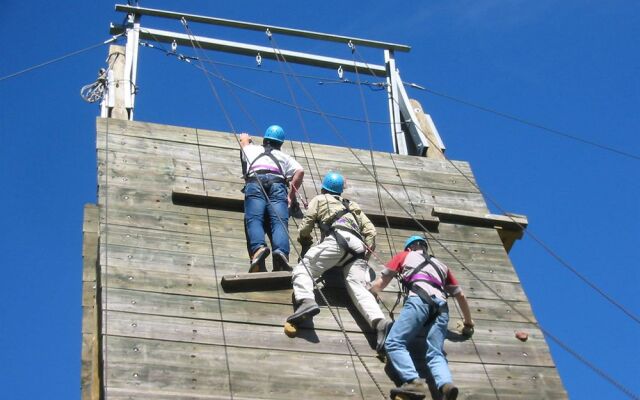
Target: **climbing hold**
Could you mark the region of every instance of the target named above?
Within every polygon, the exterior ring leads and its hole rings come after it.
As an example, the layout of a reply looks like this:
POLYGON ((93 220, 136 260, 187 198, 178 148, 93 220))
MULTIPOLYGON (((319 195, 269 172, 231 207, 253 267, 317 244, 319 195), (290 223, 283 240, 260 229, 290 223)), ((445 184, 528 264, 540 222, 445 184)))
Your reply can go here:
POLYGON ((527 341, 528 339, 528 333, 523 331, 516 331, 515 333, 515 337, 519 340, 523 342, 527 341))

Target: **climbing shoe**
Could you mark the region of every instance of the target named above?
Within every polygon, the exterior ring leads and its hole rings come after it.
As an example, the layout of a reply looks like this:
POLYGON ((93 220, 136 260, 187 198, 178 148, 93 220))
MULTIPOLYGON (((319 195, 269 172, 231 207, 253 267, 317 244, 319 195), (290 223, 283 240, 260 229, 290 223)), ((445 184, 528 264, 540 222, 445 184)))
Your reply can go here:
POLYGON ((301 322, 306 319, 311 318, 319 313, 320 309, 318 305, 314 300, 310 299, 303 299, 300 303, 296 310, 292 315, 287 318, 287 322, 291 324, 295 325, 301 322))
POLYGON ((425 396, 428 391, 428 387, 426 383, 423 379, 417 378, 411 381, 403 383, 397 390, 400 392, 412 395, 421 396, 425 396))
POLYGON ((376 351, 380 354, 384 349, 385 342, 393 323, 390 319, 382 319, 377 323, 376 328, 377 333, 376 342, 376 351))
POLYGON ((446 383, 441 387, 441 391, 443 396, 443 400, 456 400, 459 392, 457 387, 450 383, 446 383))
POLYGON ((254 252, 251 262, 251 267, 250 265, 249 273, 260 272, 266 272, 265 259, 269 256, 270 252, 270 248, 263 246, 254 252))
POLYGON ((289 266, 288 261, 288 257, 283 253, 279 251, 274 251, 273 256, 273 271, 292 271, 292 268, 289 266))

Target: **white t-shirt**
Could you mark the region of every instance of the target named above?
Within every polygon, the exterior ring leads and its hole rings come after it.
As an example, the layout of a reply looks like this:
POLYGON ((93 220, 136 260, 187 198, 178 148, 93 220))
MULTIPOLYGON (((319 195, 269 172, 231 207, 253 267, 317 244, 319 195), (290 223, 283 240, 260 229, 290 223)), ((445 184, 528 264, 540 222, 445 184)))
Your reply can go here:
MULTIPOLYGON (((298 171, 303 169, 301 165, 293 158, 280 150, 273 149, 271 153, 278 161, 286 178, 289 179, 298 171)), ((254 171, 268 171, 271 173, 280 175, 280 170, 271 158, 265 155, 258 159, 247 173, 248 176, 252 176, 254 171)), ((249 144, 242 149, 243 158, 247 163, 248 168, 254 160, 264 153, 265 147, 253 144, 249 144)))

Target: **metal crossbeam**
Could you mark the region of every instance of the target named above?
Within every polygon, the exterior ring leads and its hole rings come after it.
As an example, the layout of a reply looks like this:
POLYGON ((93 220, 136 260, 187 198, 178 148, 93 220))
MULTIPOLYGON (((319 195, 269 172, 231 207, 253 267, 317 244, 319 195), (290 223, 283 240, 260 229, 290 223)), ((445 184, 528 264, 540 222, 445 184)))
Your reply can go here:
MULTIPOLYGON (((111 34, 127 33, 126 62, 124 81, 131 83, 125 97, 125 104, 129 120, 133 117, 135 94, 136 66, 138 45, 140 39, 174 44, 189 47, 195 46, 199 48, 274 60, 286 60, 286 62, 344 71, 352 72, 386 78, 391 132, 395 152, 399 154, 426 156, 430 144, 423 134, 395 64, 394 51, 410 51, 409 46, 357 38, 248 22, 118 4, 115 11, 128 13, 128 22, 126 26, 111 25, 111 34), (141 15, 144 15, 259 31, 341 43, 345 44, 384 49, 385 65, 370 64, 353 60, 330 57, 314 54, 212 38, 143 27, 139 23, 141 15)), ((444 146, 431 120, 427 117, 427 122, 434 133, 437 146, 444 151, 444 146)))
MULTIPOLYGON (((264 58, 276 59, 276 55, 289 62, 333 69, 337 70, 340 66, 345 71, 355 72, 356 66, 359 74, 377 75, 382 76, 386 74, 386 70, 384 66, 359 62, 355 62, 352 60, 321 56, 312 54, 285 50, 274 50, 274 48, 199 36, 190 36, 185 34, 148 28, 140 28, 140 39, 170 43, 174 41, 180 45, 191 47, 193 40, 193 45, 207 49, 255 57, 258 53, 264 58)), ((113 35, 123 31, 125 27, 117 26, 112 26, 111 31, 113 35)))
POLYGON ((344 36, 323 33, 255 23, 233 20, 190 14, 133 6, 117 4, 114 10, 133 14, 154 16, 179 20, 183 18, 188 21, 231 27, 260 31, 264 32, 268 29, 272 33, 278 33, 290 36, 295 36, 328 41, 338 42, 346 44, 350 41, 354 44, 369 47, 386 49, 405 52, 411 51, 409 46, 398 44, 344 36))

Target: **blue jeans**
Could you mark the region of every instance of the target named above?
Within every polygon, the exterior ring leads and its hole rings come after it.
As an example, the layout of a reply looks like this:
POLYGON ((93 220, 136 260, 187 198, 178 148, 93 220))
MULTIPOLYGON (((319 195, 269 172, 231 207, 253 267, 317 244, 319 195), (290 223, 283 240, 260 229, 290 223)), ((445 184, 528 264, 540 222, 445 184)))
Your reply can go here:
POLYGON ((265 224, 270 225, 270 230, 269 234, 272 244, 273 251, 278 251, 288 256, 290 251, 288 233, 288 220, 289 216, 287 194, 287 189, 285 183, 276 183, 268 184, 265 178, 263 181, 263 186, 270 200, 265 197, 258 182, 250 182, 245 185, 245 200, 244 204, 245 218, 245 223, 250 250, 252 255, 259 247, 266 246, 265 237, 265 224))
POLYGON ((433 297, 435 303, 439 306, 440 312, 436 319, 425 327, 429 314, 429 305, 424 303, 418 296, 409 296, 398 318, 393 325, 385 343, 387 355, 402 381, 407 382, 419 377, 406 345, 421 332, 426 332, 426 362, 438 388, 441 388, 444 384, 453 382, 443 350, 444 342, 446 336, 449 317, 447 302, 433 297))

